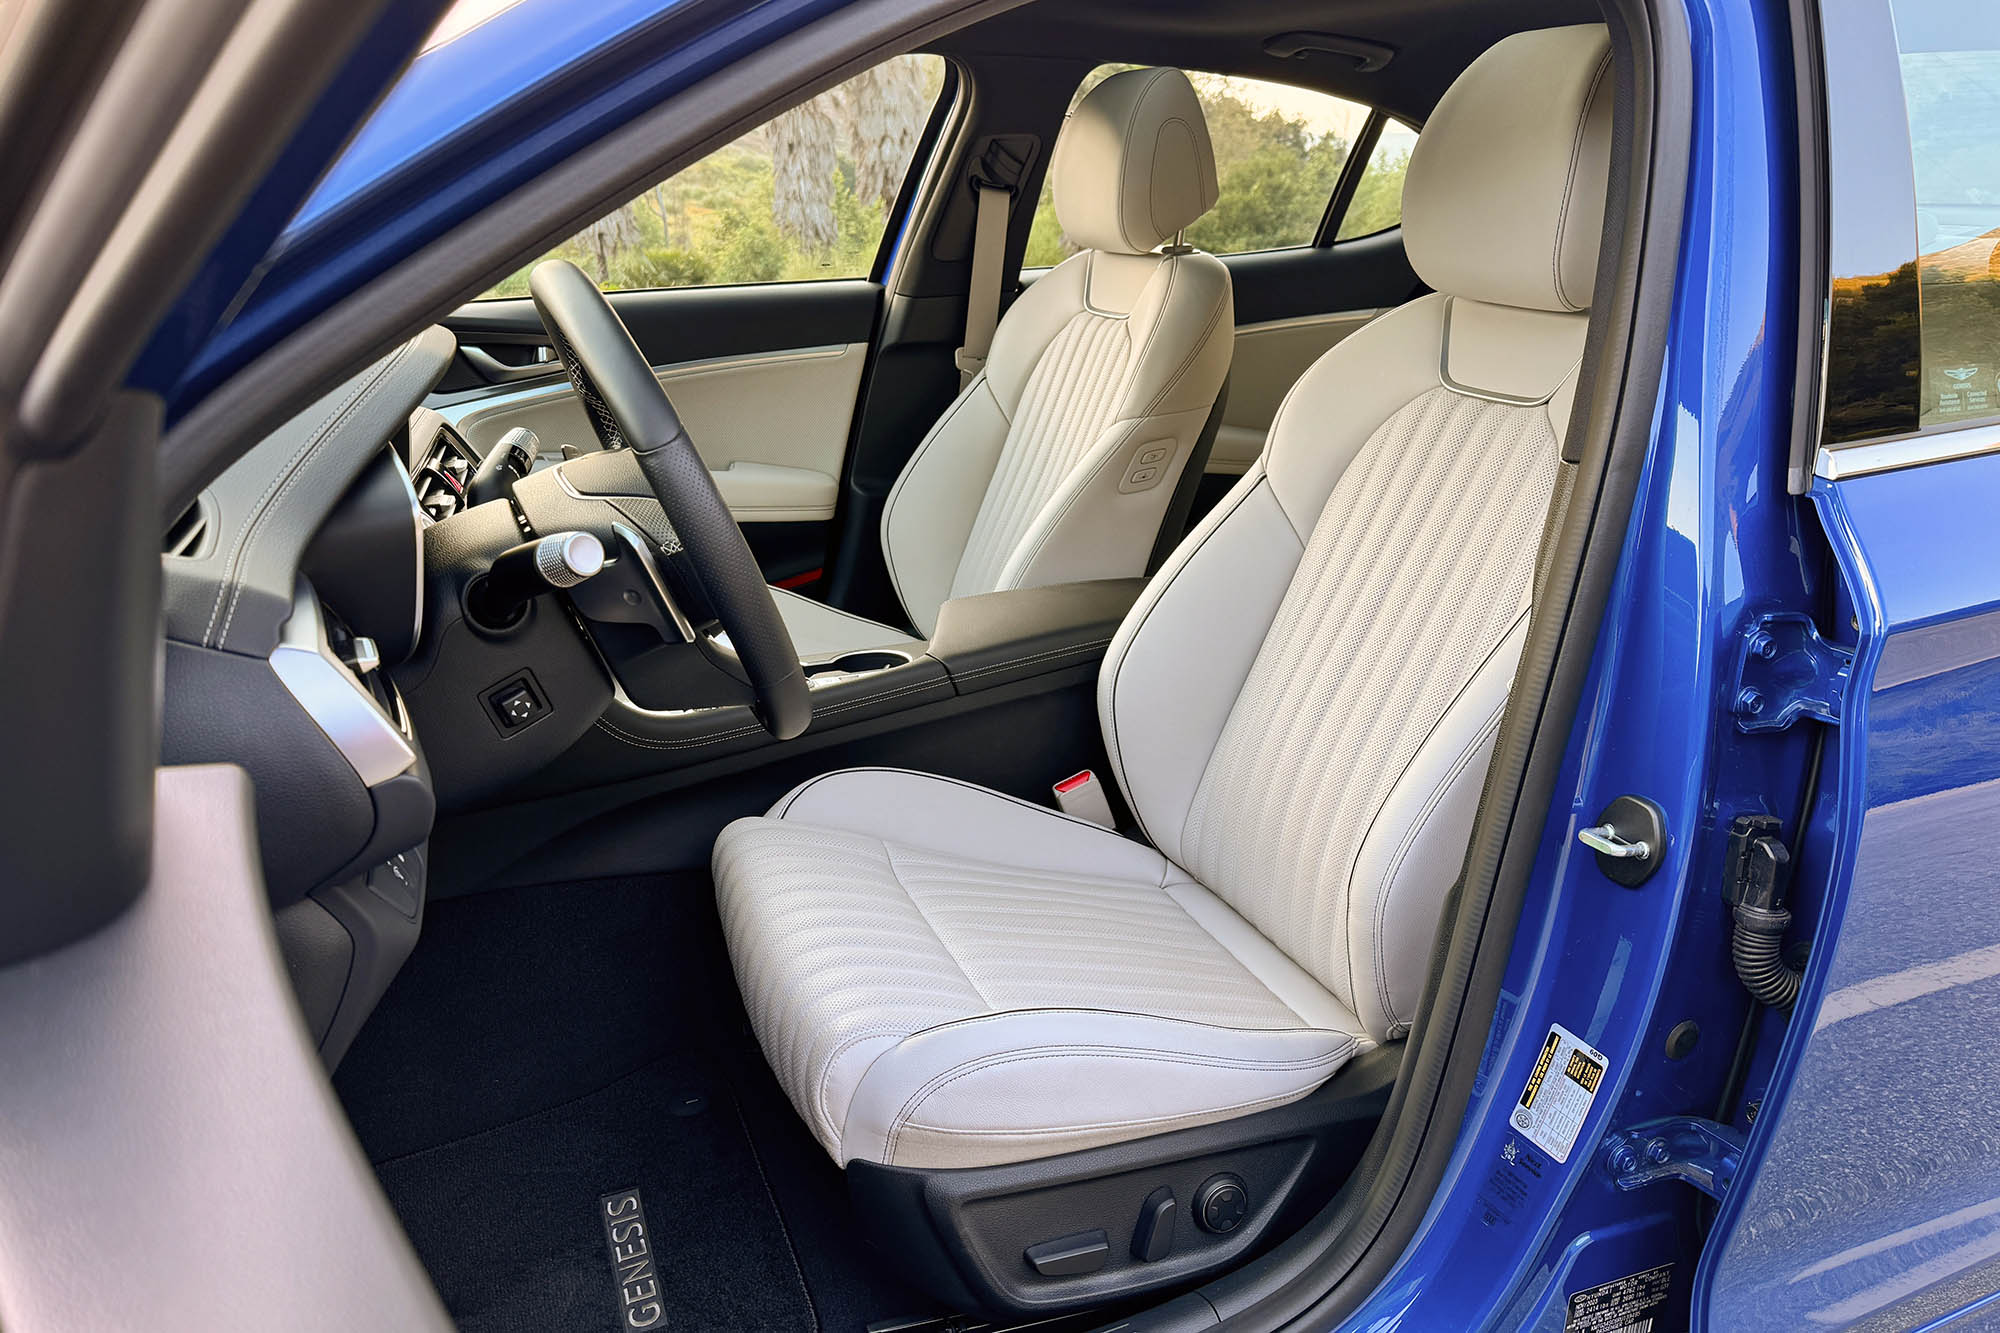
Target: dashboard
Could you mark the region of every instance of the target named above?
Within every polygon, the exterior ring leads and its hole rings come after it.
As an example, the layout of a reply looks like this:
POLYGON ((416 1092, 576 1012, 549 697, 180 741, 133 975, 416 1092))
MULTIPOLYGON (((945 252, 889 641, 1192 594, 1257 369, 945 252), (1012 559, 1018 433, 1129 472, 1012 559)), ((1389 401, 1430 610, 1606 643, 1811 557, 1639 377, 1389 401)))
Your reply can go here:
POLYGON ((244 454, 169 526, 162 545, 164 624, 161 755, 166 764, 227 762, 248 770, 255 793, 260 853, 278 937, 309 1026, 329 1064, 336 1062, 415 943, 424 909, 428 845, 438 803, 423 745, 391 670, 418 651, 427 617, 424 547, 427 528, 455 512, 471 469, 452 440, 427 436, 412 468, 412 435, 420 404, 448 367, 456 344, 443 329, 429 329, 335 389, 244 454))

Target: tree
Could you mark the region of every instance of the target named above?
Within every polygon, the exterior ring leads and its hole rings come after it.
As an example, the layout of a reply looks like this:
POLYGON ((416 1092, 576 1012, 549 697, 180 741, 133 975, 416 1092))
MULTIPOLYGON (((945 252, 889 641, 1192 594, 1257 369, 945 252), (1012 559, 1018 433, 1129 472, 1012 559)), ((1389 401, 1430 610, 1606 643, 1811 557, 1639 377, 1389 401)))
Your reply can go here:
POLYGON ((613 254, 638 245, 643 241, 643 234, 628 205, 621 205, 586 228, 577 239, 594 261, 594 278, 601 287, 609 282, 613 254))
POLYGON ((838 235, 833 204, 839 130, 829 96, 822 94, 781 115, 769 126, 774 182, 772 216, 781 233, 812 255, 830 251, 838 235))
POLYGON ((931 65, 921 57, 904 56, 884 61, 778 117, 769 127, 775 183, 772 214, 781 234, 815 257, 830 253, 839 239, 837 204, 845 186, 857 199, 879 203, 885 213, 892 206, 909 166, 931 97, 926 96, 931 65), (854 173, 851 183, 837 177, 843 148, 854 173))

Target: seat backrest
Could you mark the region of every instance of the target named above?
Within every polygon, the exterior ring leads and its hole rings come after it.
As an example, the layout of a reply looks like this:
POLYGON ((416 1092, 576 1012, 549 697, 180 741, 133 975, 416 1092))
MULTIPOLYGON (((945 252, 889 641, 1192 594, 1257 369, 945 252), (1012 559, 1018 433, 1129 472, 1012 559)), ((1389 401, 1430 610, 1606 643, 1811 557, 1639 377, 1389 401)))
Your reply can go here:
POLYGON ((1229 367, 1234 325, 1229 273, 1217 259, 1170 243, 1217 200, 1216 170, 1205 121, 1192 85, 1178 69, 1124 71, 1101 82, 1070 113, 1050 167, 1057 214, 1068 240, 1083 250, 1034 282, 999 321, 985 366, 923 440, 888 497, 881 530, 886 562, 903 606, 920 632, 933 630, 939 604, 952 597, 1074 580, 1136 576, 1143 573, 1167 505, 1229 367))
POLYGON ((1385 315, 1332 349, 1299 380, 1275 417, 1264 456, 1176 551, 1122 625, 1100 676, 1099 713, 1120 783, 1154 845, 1232 907, 1352 1009, 1378 1041, 1403 1035, 1420 995, 1440 907, 1460 869, 1495 735, 1525 637, 1534 568, 1582 353, 1607 188, 1612 96, 1607 30, 1593 25, 1516 34, 1480 57, 1444 96, 1415 146, 1404 193, 1404 238, 1412 264, 1435 292, 1385 315))

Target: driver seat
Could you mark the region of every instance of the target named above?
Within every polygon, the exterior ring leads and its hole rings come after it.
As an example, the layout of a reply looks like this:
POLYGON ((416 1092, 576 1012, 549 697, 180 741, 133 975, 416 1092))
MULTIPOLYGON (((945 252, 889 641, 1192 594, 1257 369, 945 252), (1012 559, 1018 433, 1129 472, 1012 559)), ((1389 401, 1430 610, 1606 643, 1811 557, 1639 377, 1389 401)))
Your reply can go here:
MULTIPOLYGON (((1068 240, 1084 249, 1030 285, 998 323, 985 364, 920 444, 887 497, 880 539, 893 586, 910 623, 929 636, 945 599, 1060 582, 1142 575, 1172 496, 1227 375, 1235 322, 1229 273, 1213 256, 1171 243, 1214 205, 1219 193, 1213 152, 1196 91, 1180 70, 1152 67, 1113 74, 1081 99, 1058 139, 1050 171, 1056 211, 1068 240)), ((799 654, 805 660, 913 642, 904 632, 784 590, 772 591, 799 654)))
POLYGON ((794 1106, 835 1161, 922 1168, 981 1167, 1037 1159, 1244 1116, 1304 1097, 1358 1053, 1405 1036, 1422 995, 1441 907, 1460 868, 1529 619, 1531 590, 1583 349, 1607 188, 1612 98, 1607 30, 1594 24, 1515 35, 1480 56, 1441 101, 1418 143, 1406 178, 1405 241, 1414 266, 1434 290, 1355 333, 1307 371, 1278 413, 1264 456, 1178 549, 1123 622, 1099 676, 1098 709, 1113 769, 1147 842, 949 778, 887 768, 840 771, 805 782, 762 817, 737 820, 720 835, 712 862, 727 942, 754 1032, 794 1106))

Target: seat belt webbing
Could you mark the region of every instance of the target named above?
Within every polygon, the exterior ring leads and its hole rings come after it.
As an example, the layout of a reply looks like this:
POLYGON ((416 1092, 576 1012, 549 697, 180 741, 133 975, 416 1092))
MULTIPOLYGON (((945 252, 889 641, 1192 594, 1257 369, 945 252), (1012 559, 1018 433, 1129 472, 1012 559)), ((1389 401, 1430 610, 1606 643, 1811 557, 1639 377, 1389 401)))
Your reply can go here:
POLYGON ((981 180, 975 176, 972 181, 977 200, 969 291, 963 342, 955 355, 963 389, 984 368, 998 320, 1001 295, 1001 271, 1007 236, 1012 190, 981 180))

